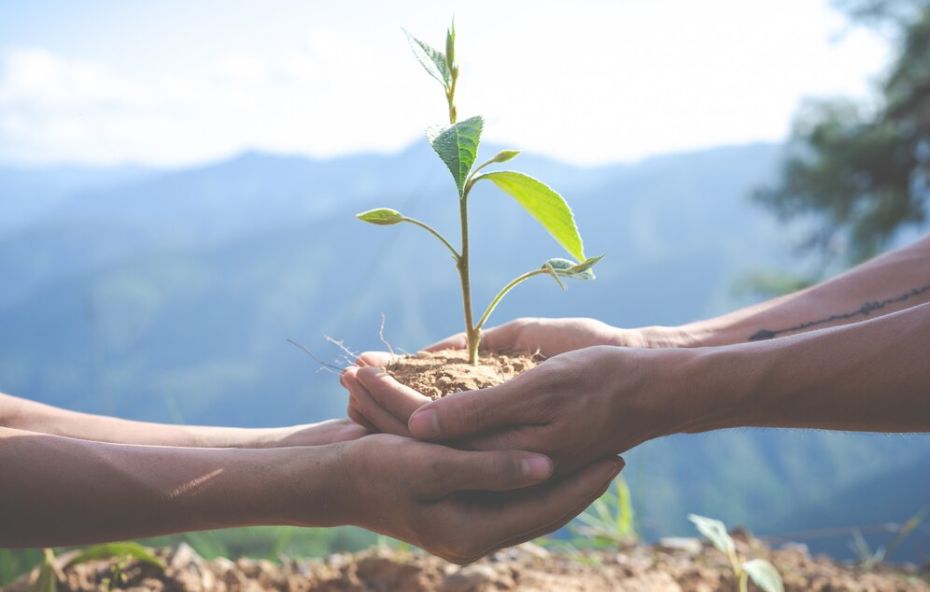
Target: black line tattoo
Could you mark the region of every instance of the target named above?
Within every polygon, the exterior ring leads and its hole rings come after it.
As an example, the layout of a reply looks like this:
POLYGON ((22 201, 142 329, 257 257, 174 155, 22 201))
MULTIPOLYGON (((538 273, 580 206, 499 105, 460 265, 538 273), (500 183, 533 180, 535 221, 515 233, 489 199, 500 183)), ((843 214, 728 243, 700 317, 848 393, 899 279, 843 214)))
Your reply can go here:
POLYGON ((748 341, 759 341, 772 339, 783 333, 790 333, 800 331, 824 324, 842 320, 848 320, 860 316, 867 317, 873 312, 890 305, 900 303, 921 295, 930 291, 930 284, 910 290, 896 297, 878 301, 868 301, 856 310, 846 313, 832 315, 822 319, 806 322, 795 326, 777 330, 762 329, 750 336, 748 341))

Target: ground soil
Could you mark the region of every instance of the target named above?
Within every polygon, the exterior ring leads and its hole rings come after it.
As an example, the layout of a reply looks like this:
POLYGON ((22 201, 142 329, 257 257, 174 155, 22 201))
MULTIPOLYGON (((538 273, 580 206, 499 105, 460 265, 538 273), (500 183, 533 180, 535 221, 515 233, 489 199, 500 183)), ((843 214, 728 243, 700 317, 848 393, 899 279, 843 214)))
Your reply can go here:
MULTIPOLYGON (((281 563, 248 559, 201 559, 188 545, 156 551, 168 567, 164 570, 131 562, 122 569, 126 581, 114 584, 114 588, 141 591, 183 592, 212 591, 230 592, 274 590, 328 592, 429 592, 574 591, 578 592, 625 591, 692 592, 733 591, 737 589, 726 559, 710 546, 695 539, 671 539, 652 546, 641 545, 595 551, 551 551, 532 543, 499 552, 464 568, 423 553, 379 548, 356 554, 335 554, 323 559, 297 560, 284 558, 281 563)), ((810 555, 802 545, 787 545, 774 551, 757 540, 737 539, 738 551, 746 557, 769 558, 782 573, 787 591, 841 592, 930 591, 930 567, 880 565, 867 570, 810 555)), ((113 561, 99 561, 68 568, 60 576, 58 591, 107 590, 105 578, 111 577, 113 561)), ((35 572, 7 588, 7 592, 30 592, 35 572)), ((58 561, 63 566, 69 558, 63 555, 58 561)))
POLYGON ((497 353, 481 354, 478 365, 469 364, 464 350, 445 350, 437 352, 421 352, 416 354, 399 357, 386 368, 398 381, 433 399, 437 399, 457 392, 480 389, 498 385, 510 380, 517 375, 534 367, 543 360, 541 356, 524 353, 497 353))

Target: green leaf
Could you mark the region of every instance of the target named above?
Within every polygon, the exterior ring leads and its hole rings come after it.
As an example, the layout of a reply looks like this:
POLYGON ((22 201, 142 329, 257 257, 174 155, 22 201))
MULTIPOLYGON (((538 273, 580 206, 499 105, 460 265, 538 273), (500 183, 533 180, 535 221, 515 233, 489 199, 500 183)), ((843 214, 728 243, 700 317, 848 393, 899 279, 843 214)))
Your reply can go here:
POLYGON ((784 588, 782 580, 778 571, 772 564, 765 560, 761 559, 755 559, 743 563, 742 567, 756 585, 766 592, 784 592, 784 588))
POLYGON ((446 90, 450 89, 451 81, 451 74, 446 62, 446 56, 441 52, 433 48, 424 42, 415 37, 407 31, 403 30, 407 38, 411 48, 415 56, 427 73, 441 83, 446 90))
POLYGON ((577 263, 573 261, 561 258, 555 258, 551 259, 544 264, 543 268, 550 269, 558 276, 584 280, 591 280, 595 279, 595 275, 592 270, 593 266, 601 260, 604 256, 595 256, 587 259, 581 263, 577 263))
POLYGON ((511 160, 520 154, 519 150, 510 149, 506 149, 499 152, 493 158, 488 161, 488 163, 502 163, 511 160))
POLYGON ((451 72, 455 64, 455 29, 454 18, 450 27, 447 31, 446 40, 446 52, 445 57, 447 66, 451 72))
POLYGON ((730 536, 723 522, 694 514, 689 514, 688 519, 694 524, 698 531, 708 539, 717 549, 726 554, 729 555, 735 552, 735 546, 733 540, 730 536))
POLYGON ((522 173, 511 171, 494 171, 482 174, 474 179, 487 179, 495 183, 499 188, 513 197, 532 216, 537 220, 564 249, 578 261, 585 261, 583 242, 576 225, 573 214, 563 197, 542 182, 522 173))
POLYGON ((52 549, 43 549, 44 556, 37 579, 33 587, 34 592, 56 592, 57 588, 58 579, 55 566, 55 558, 52 549))
POLYGON ((459 192, 460 198, 464 193, 464 186, 476 157, 483 125, 483 119, 478 115, 446 127, 436 127, 427 131, 427 138, 435 151, 447 166, 452 174, 459 192))
POLYGON ((391 225, 399 223, 403 221, 403 216, 396 210, 388 208, 377 208, 357 214, 356 218, 369 223, 379 225, 391 225))
POLYGON ((119 542, 92 546, 84 549, 76 556, 67 563, 66 568, 86 562, 117 557, 127 557, 165 569, 163 561, 144 547, 135 542, 119 542))

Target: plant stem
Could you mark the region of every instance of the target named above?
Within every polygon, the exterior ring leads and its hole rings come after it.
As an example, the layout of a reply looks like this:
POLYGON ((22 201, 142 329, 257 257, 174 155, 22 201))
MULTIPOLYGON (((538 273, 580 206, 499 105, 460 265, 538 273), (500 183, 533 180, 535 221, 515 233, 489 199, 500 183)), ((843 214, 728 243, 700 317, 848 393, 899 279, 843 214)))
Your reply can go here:
POLYGON ((480 330, 473 325, 473 318, 471 298, 469 266, 468 214, 467 205, 467 192, 460 198, 461 244, 461 250, 457 259, 457 266, 460 276, 463 299, 466 333, 468 360, 470 364, 477 365, 478 359, 478 348, 480 337, 480 330))
POLYGON ((452 254, 457 262, 459 258, 459 254, 447 239, 446 240, 440 233, 429 225, 421 221, 407 217, 402 217, 402 221, 410 223, 420 227, 427 231, 437 238, 452 254))
POLYGON ((748 592, 748 572, 742 571, 739 575, 738 586, 739 592, 748 592))
POLYGON ((539 275, 547 275, 551 273, 548 269, 543 268, 527 272, 515 278, 501 289, 494 298, 485 310, 478 322, 475 330, 480 331, 490 315, 502 299, 516 286, 526 280, 539 275))

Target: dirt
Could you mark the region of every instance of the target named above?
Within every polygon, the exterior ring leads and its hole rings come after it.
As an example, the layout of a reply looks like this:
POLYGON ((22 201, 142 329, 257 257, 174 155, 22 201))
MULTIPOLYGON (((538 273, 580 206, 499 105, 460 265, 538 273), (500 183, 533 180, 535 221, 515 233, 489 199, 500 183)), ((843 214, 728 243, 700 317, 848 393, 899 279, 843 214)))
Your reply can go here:
MULTIPOLYGON (((124 582, 114 582, 114 588, 141 591, 184 592, 213 591, 225 592, 283 590, 298 592, 488 592, 515 591, 530 592, 559 591, 593 592, 610 591, 708 592, 737 590, 726 559, 715 549, 696 539, 671 539, 652 546, 643 545, 594 551, 551 551, 532 543, 501 551, 464 568, 423 553, 379 548, 356 554, 335 554, 322 559, 283 559, 281 563, 249 559, 202 559, 188 545, 155 551, 168 565, 164 572, 155 567, 130 562, 123 567, 124 582)), ((843 592, 930 591, 930 567, 880 565, 867 570, 809 554, 803 545, 792 544, 773 550, 757 540, 737 538, 738 551, 745 556, 770 559, 782 574, 788 591, 843 592)), ((70 567, 62 572, 57 591, 106 590, 106 578, 112 577, 114 561, 98 561, 70 567)), ((6 589, 10 592, 30 592, 36 571, 6 589)), ((59 559, 61 565, 67 562, 67 555, 59 559)))
POLYGON ((444 350, 436 352, 423 352, 398 358, 386 368, 396 380, 433 399, 437 399, 453 393, 496 386, 510 380, 519 374, 536 366, 543 358, 539 355, 523 353, 493 353, 480 355, 478 365, 469 365, 465 350, 444 350))

